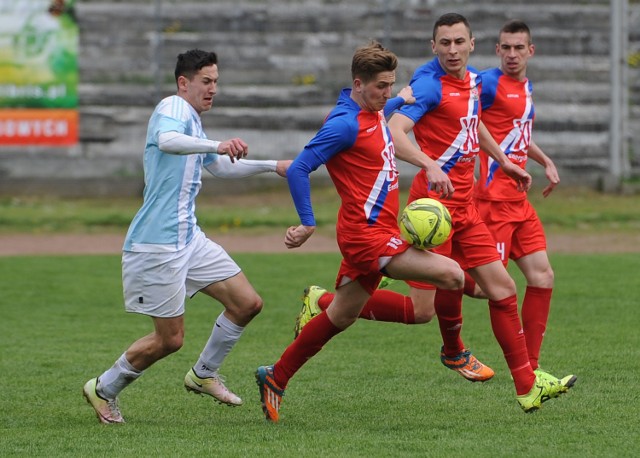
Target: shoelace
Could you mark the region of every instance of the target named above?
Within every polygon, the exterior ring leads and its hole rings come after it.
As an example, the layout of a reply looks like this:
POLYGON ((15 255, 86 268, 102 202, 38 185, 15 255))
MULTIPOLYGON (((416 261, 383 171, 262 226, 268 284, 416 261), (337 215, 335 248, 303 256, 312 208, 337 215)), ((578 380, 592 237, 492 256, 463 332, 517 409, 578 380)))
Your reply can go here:
POLYGON ((227 379, 223 376, 215 372, 212 378, 216 379, 220 382, 224 384, 224 383, 226 380, 227 379))
POLYGON ((226 378, 223 376, 217 373, 215 373, 212 378, 217 380, 225 392, 229 393, 229 391, 225 384, 226 378))
POLYGON ((121 413, 117 404, 117 399, 110 399, 112 400, 107 400, 107 404, 112 414, 116 417, 121 417, 121 413))
POLYGON ((480 362, 476 359, 474 359, 472 363, 472 370, 477 370, 482 368, 482 366, 480 362))

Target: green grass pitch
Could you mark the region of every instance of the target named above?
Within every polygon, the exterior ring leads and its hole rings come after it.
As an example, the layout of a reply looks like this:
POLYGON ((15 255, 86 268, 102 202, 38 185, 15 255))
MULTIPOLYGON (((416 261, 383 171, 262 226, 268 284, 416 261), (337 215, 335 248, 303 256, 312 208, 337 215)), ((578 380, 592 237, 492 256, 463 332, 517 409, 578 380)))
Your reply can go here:
MULTIPOLYGON (((214 404, 211 399, 188 394, 182 387, 183 376, 195 361, 222 306, 201 296, 187 302, 185 345, 182 350, 155 365, 121 395, 120 403, 126 425, 101 426, 81 395, 82 384, 111 365, 133 340, 151 331, 151 320, 123 312, 119 256, 12 257, 0 259, 0 349, 0 455, 5 456, 318 456, 358 457, 439 456, 636 456, 639 433, 637 379, 640 372, 639 337, 640 257, 636 255, 552 255, 556 281, 551 314, 540 364, 556 375, 575 373, 580 378, 569 394, 544 404, 542 411, 527 415, 518 408, 510 375, 490 328, 486 302, 465 299, 463 338, 477 356, 496 370, 496 378, 485 384, 471 384, 439 363, 440 338, 436 324, 409 326, 360 320, 351 329, 335 338, 293 378, 285 396, 279 425, 268 424, 263 419, 253 374, 258 365, 273 363, 291 340, 302 289, 309 284, 332 286, 339 259, 336 254, 280 254, 239 254, 234 256, 266 302, 264 310, 247 329, 221 370, 230 387, 246 401, 238 409, 214 404)), ((513 273, 522 292, 522 278, 513 273)))

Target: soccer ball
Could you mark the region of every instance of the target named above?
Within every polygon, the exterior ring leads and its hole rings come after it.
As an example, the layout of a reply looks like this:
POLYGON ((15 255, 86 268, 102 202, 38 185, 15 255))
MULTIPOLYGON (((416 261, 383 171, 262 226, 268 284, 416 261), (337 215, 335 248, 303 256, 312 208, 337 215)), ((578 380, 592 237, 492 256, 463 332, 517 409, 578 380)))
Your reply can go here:
POLYGON ((451 217, 447 208, 440 202, 434 199, 428 198, 420 198, 408 204, 401 213, 400 220, 400 231, 403 239, 410 243, 417 248, 426 250, 439 246, 447 240, 450 234, 452 226, 451 217))

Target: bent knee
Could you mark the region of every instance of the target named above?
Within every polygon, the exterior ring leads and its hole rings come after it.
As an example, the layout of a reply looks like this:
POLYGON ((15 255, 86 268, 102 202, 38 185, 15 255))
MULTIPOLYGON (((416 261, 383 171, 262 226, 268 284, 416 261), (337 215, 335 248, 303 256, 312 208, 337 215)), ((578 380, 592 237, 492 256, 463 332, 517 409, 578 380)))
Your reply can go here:
POLYGON ((431 322, 435 315, 435 308, 431 308, 427 310, 414 310, 414 320, 415 324, 425 324, 431 322))
POLYGON ((445 274, 441 280, 441 283, 438 285, 441 289, 452 290, 464 289, 464 271, 459 268, 452 269, 445 274))
POLYGON ((543 288, 553 288, 555 279, 553 269, 549 268, 537 276, 535 283, 533 286, 537 286, 543 288))
POLYGON ((178 351, 182 348, 184 340, 183 334, 177 334, 164 339, 163 339, 161 343, 162 352, 167 355, 174 353, 178 351))
POLYGON ((260 296, 256 296, 249 310, 252 317, 254 317, 258 315, 262 310, 264 305, 264 301, 263 300, 260 296))
POLYGON ((240 311, 243 316, 247 319, 251 319, 259 314, 262 310, 264 305, 264 300, 258 295, 256 295, 249 300, 248 300, 240 307, 240 311))
POLYGON ((535 266, 538 268, 526 268, 522 270, 525 276, 528 286, 532 286, 542 288, 553 288, 554 284, 555 278, 554 272, 550 264, 543 266, 535 266))

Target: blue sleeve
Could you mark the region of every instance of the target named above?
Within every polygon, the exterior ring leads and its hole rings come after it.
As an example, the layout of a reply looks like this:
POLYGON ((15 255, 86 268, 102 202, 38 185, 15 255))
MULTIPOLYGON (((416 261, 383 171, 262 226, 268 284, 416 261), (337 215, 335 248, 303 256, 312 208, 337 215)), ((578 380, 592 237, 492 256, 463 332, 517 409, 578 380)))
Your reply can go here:
POLYGON ((412 80, 411 85, 413 90, 413 94, 416 99, 414 104, 403 105, 399 112, 413 120, 415 124, 427 113, 437 108, 442 98, 442 87, 438 78, 425 76, 412 80))
POLYGON ((499 77, 496 73, 490 70, 486 70, 488 71, 481 72, 482 84, 480 95, 480 101, 482 110, 486 110, 491 107, 495 99, 499 77))
POLYGON ((386 119, 389 116, 395 111, 403 106, 405 102, 403 98, 399 96, 398 96, 388 100, 384 108, 384 115, 386 119))
POLYGON ((329 117, 329 118, 315 136, 296 158, 287 171, 287 178, 290 192, 302 225, 309 226, 315 226, 316 224, 311 203, 309 175, 333 156, 351 147, 355 142, 358 131, 357 121, 344 116, 329 117))

